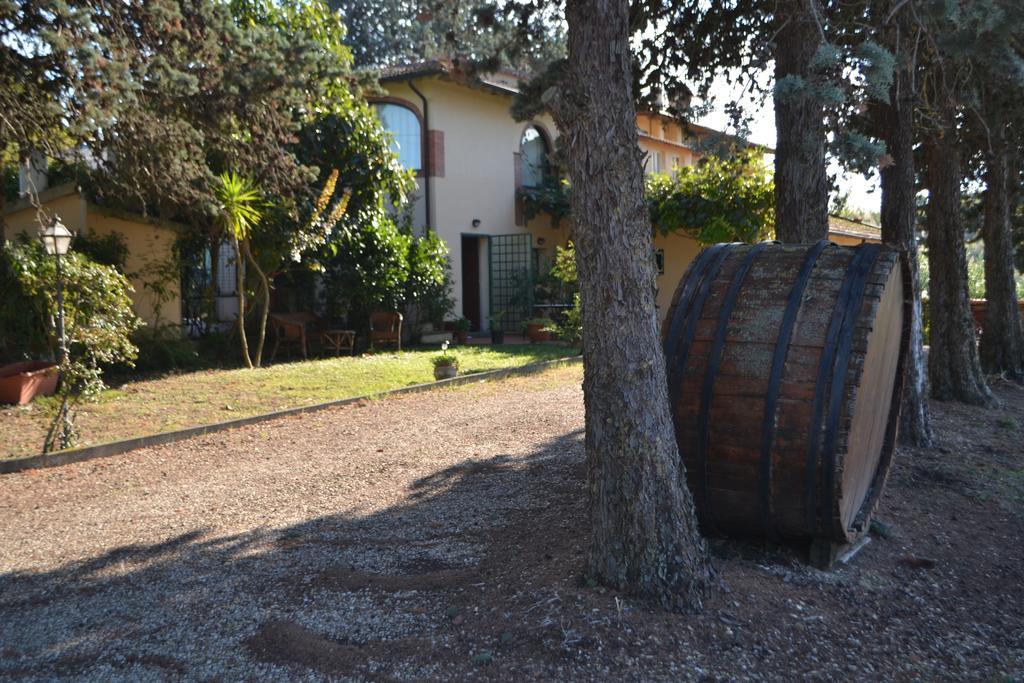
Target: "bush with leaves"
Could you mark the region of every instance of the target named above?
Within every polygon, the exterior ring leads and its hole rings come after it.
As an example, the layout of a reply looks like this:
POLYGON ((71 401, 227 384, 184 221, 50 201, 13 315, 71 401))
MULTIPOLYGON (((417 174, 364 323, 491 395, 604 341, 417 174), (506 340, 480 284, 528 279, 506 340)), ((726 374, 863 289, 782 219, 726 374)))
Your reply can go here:
POLYGON ((447 244, 436 233, 430 232, 423 236, 413 238, 410 243, 408 254, 408 277, 405 294, 405 306, 411 309, 417 320, 426 320, 440 327, 447 314, 453 310, 455 302, 452 293, 452 280, 450 272, 450 262, 447 244))
POLYGON ((582 344, 583 329, 581 305, 581 299, 578 290, 578 280, 575 247, 571 241, 564 247, 556 247, 555 261, 551 271, 552 277, 562 282, 566 289, 572 292, 572 307, 565 312, 561 319, 550 324, 546 329, 554 333, 560 338, 574 345, 582 344))
POLYGON ((86 232, 80 232, 74 236, 71 246, 71 250, 87 257, 97 264, 113 266, 124 274, 129 250, 125 237, 121 233, 114 231, 101 236, 91 229, 86 232))
MULTIPOLYGON (((61 364, 60 404, 42 450, 46 453, 55 447, 66 448, 72 444, 75 412, 79 402, 94 399, 105 387, 102 378, 102 367, 118 364, 132 364, 138 352, 130 336, 143 324, 131 309, 131 287, 124 275, 111 266, 97 264, 83 255, 70 251, 62 260, 67 356, 61 364)), ((18 304, 32 331, 30 338, 42 342, 47 356, 56 357, 58 345, 54 323, 57 313, 57 278, 55 258, 46 254, 40 245, 27 241, 19 244, 5 243, 3 253, 5 286, 16 287, 23 298, 18 304)), ((42 356, 43 349, 26 347, 25 353, 42 356)))
POLYGON ((666 174, 653 174, 647 178, 646 196, 650 205, 652 224, 657 232, 664 235, 679 232, 690 236, 703 244, 738 241, 753 242, 771 237, 774 230, 774 187, 770 171, 754 153, 750 152, 730 158, 706 156, 697 165, 680 168, 674 177, 666 174))
POLYGON ((324 260, 323 302, 326 315, 331 318, 347 318, 367 325, 370 312, 377 309, 399 311, 404 301, 409 268, 408 257, 411 237, 400 232, 391 217, 381 214, 375 220, 347 229, 336 242, 337 250, 334 256, 324 260))

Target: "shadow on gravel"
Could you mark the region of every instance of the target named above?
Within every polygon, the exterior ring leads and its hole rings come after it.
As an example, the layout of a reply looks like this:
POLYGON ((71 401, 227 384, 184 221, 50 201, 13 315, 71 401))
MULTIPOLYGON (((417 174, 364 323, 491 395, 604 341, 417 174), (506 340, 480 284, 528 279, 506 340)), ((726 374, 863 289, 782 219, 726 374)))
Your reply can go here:
POLYGON ((465 460, 409 484, 404 502, 371 515, 314 517, 286 528, 255 527, 235 535, 217 536, 216 521, 156 544, 126 546, 52 572, 0 575, 0 679, 170 680, 672 680, 1018 680, 1024 672, 1024 520, 1020 494, 1024 459, 1017 425, 1024 425, 1021 389, 1002 388, 1003 407, 996 410, 933 403, 941 447, 900 451, 878 515, 885 525, 853 562, 826 573, 806 567, 784 553, 716 540, 720 587, 697 614, 668 614, 587 582, 580 576, 587 536, 582 431, 567 433, 527 455, 465 460))
MULTIPOLYGON (((255 529, 239 535, 215 536, 211 528, 191 530, 158 544, 121 546, 96 557, 46 573, 17 573, 0 575, 0 677, 136 679, 168 676, 194 679, 287 678, 309 668, 323 675, 401 673, 393 667, 414 656, 434 666, 449 659, 441 632, 462 624, 482 590, 507 576, 525 590, 531 577, 544 580, 540 565, 551 565, 556 553, 564 555, 559 566, 580 568, 579 534, 583 501, 582 430, 552 441, 530 456, 467 460, 412 483, 405 503, 365 517, 326 516, 281 529, 255 529)), ((497 643, 506 627, 495 597, 492 624, 479 624, 497 643)), ((429 670, 414 662, 410 671, 429 676, 429 670)))

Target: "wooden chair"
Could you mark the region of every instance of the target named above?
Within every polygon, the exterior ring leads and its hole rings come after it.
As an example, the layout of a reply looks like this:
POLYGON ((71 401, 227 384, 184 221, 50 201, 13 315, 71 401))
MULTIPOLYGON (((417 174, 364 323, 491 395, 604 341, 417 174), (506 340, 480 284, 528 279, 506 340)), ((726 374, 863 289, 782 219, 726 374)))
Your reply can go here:
POLYGON ((310 335, 308 328, 322 328, 322 318, 312 313, 300 312, 298 313, 272 313, 269 317, 275 336, 275 344, 271 356, 271 361, 275 358, 279 348, 282 343, 288 346, 297 346, 301 351, 304 359, 308 359, 308 342, 310 335))
POLYGON ((370 323, 370 337, 371 347, 375 346, 378 342, 386 344, 393 343, 397 345, 397 350, 401 352, 401 329, 403 318, 402 313, 392 312, 375 312, 371 314, 370 323))

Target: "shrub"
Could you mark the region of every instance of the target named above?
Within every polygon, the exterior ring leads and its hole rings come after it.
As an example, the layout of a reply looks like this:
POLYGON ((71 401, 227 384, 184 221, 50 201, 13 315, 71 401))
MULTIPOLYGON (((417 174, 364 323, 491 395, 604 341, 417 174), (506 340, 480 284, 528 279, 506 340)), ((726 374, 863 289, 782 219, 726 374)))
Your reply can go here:
POLYGON ((431 358, 431 362, 435 368, 445 366, 458 367, 458 360, 456 356, 448 353, 449 343, 450 342, 446 341, 441 344, 442 353, 431 358))
MULTIPOLYGON (((75 412, 78 402, 92 400, 104 387, 101 368, 119 364, 132 365, 138 350, 129 338, 143 323, 132 313, 130 294, 132 289, 125 276, 111 266, 98 264, 81 254, 70 252, 62 259, 64 287, 65 333, 68 354, 61 364, 60 403, 42 450, 46 453, 57 445, 64 449, 72 444, 75 412)), ((57 314, 57 290, 56 259, 45 254, 41 246, 33 242, 26 241, 19 244, 4 244, 5 278, 16 280, 18 292, 25 298, 19 304, 27 318, 21 323, 34 328, 35 338, 43 340, 51 358, 57 356, 58 342, 51 322, 57 314)))
POLYGON ((90 229, 85 233, 80 233, 75 236, 71 246, 71 250, 87 257, 96 263, 115 267, 119 272, 124 273, 128 252, 127 242, 121 233, 113 232, 100 236, 90 229))
POLYGON ((447 245, 436 233, 430 232, 423 236, 413 238, 410 243, 408 254, 408 277, 405 294, 405 305, 414 309, 420 319, 424 319, 440 326, 448 313, 454 309, 454 300, 452 294, 452 281, 450 273, 450 263, 447 245))
POLYGON ((323 299, 327 317, 337 318, 352 317, 365 322, 374 309, 399 310, 404 301, 409 268, 408 255, 411 238, 401 233, 392 219, 384 215, 378 215, 373 220, 350 229, 337 243, 337 253, 325 263, 323 299))
MULTIPOLYGON (((193 370, 202 367, 203 363, 195 343, 181 336, 177 328, 171 327, 163 327, 156 330, 140 330, 132 335, 132 341, 138 349, 138 355, 133 368, 142 372, 160 372, 180 370, 193 370)), ((123 364, 119 369, 128 369, 123 364)))

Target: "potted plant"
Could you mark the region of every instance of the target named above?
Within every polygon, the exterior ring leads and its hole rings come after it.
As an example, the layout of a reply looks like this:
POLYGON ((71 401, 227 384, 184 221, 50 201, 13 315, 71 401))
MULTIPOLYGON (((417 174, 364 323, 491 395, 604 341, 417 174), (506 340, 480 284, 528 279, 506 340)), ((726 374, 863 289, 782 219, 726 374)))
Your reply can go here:
POLYGON ((447 353, 449 345, 449 341, 444 341, 441 346, 442 354, 435 356, 431 359, 434 367, 434 376, 436 380, 448 379, 457 376, 458 366, 458 360, 456 356, 447 353))
POLYGON ((499 345, 504 343, 504 331, 501 327, 501 322, 504 315, 504 311, 498 311, 493 313, 492 313, 489 319, 491 334, 491 341, 493 345, 499 345))
POLYGON ((546 318, 535 318, 526 321, 526 333, 531 342, 543 342, 550 341, 551 337, 550 328, 552 321, 546 318))
POLYGON ((461 317, 455 320, 454 325, 456 339, 459 344, 465 344, 468 342, 469 332, 471 325, 471 321, 465 317, 461 317))

